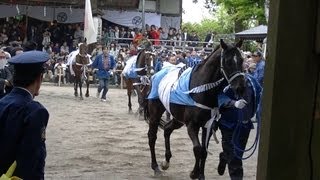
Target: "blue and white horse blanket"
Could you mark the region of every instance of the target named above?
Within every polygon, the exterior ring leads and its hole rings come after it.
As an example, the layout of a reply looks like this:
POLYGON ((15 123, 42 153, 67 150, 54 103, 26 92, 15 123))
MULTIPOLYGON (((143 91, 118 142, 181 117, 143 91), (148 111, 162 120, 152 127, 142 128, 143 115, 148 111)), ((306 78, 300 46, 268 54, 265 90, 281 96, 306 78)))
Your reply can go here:
POLYGON ((163 104, 168 112, 170 112, 170 103, 173 103, 182 105, 195 106, 195 102, 194 101, 189 94, 189 87, 190 79, 192 71, 192 68, 187 68, 178 78, 180 70, 186 65, 182 64, 183 63, 176 65, 166 65, 165 63, 163 69, 158 72, 154 75, 153 75, 151 79, 152 83, 152 87, 148 97, 148 99, 160 99, 163 104))
POLYGON ((126 64, 122 72, 122 73, 124 77, 133 79, 138 78, 137 71, 136 72, 136 67, 137 55, 130 57, 126 62, 126 64))

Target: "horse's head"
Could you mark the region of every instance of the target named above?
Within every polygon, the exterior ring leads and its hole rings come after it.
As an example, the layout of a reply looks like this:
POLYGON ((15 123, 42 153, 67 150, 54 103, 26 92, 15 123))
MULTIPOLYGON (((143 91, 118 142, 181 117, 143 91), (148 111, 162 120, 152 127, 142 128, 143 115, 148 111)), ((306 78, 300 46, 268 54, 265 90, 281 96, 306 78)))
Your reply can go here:
POLYGON ((235 46, 231 45, 227 45, 221 38, 220 43, 220 45, 222 49, 221 54, 220 65, 220 69, 225 79, 228 81, 229 87, 231 87, 236 94, 240 96, 243 96, 245 89, 245 81, 242 63, 243 65, 243 57, 239 48, 241 47, 243 41, 239 41, 235 46))
POLYGON ((145 62, 147 75, 151 75, 150 76, 154 74, 154 68, 155 64, 154 63, 156 55, 153 51, 145 51, 145 62))
POLYGON ((88 52, 87 45, 85 43, 81 43, 79 46, 79 54, 83 56, 86 55, 87 55, 87 50, 88 52))

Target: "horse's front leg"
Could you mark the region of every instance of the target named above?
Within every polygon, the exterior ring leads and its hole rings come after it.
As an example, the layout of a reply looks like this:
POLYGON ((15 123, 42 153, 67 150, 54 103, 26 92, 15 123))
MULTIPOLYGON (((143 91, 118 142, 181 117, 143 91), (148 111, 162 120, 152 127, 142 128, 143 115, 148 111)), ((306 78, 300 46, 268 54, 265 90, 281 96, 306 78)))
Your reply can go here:
POLYGON ((80 96, 80 100, 83 100, 82 91, 82 80, 80 78, 79 83, 80 96))
POLYGON ((144 101, 141 90, 139 85, 135 85, 137 86, 134 86, 134 90, 135 89, 137 93, 139 106, 138 111, 137 111, 139 115, 142 115, 143 111, 143 103, 144 101))
POLYGON ((161 176, 162 174, 162 172, 159 167, 156 159, 155 148, 155 143, 156 145, 158 126, 159 126, 161 117, 165 109, 164 108, 160 101, 161 100, 149 100, 148 106, 150 115, 149 124, 148 136, 150 152, 151 154, 151 167, 154 171, 155 176, 161 176))
POLYGON ((133 87, 132 86, 132 81, 128 79, 125 80, 125 81, 127 88, 128 103, 128 109, 129 107, 128 113, 132 113, 132 109, 131 96, 133 87))
POLYGON ((77 97, 78 97, 78 90, 77 92, 78 87, 78 83, 76 79, 74 81, 74 96, 77 97))
POLYGON ((165 146, 166 150, 165 151, 165 159, 162 163, 161 166, 163 170, 167 170, 169 167, 170 160, 172 156, 170 146, 170 137, 172 133, 175 129, 178 129, 182 127, 183 125, 184 124, 177 121, 174 119, 168 123, 164 126, 164 130, 165 146))
POLYGON ((198 136, 199 132, 199 128, 198 125, 193 124, 195 123, 190 122, 187 126, 187 128, 188 134, 193 144, 193 149, 195 158, 195 162, 194 167, 191 173, 190 174, 190 178, 193 179, 198 179, 200 176, 200 161, 202 152, 202 148, 200 143, 199 140, 198 136))
MULTIPOLYGON (((86 83, 86 88, 87 86, 85 97, 89 97, 89 90, 90 82, 87 78, 86 83)), ((89 78, 89 75, 88 76, 89 78)))

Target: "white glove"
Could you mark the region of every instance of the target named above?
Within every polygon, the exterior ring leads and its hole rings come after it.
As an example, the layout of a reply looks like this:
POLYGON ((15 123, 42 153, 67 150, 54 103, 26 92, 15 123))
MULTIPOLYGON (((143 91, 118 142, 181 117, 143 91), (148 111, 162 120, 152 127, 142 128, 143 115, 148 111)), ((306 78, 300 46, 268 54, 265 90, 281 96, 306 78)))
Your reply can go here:
POLYGON ((241 100, 236 101, 234 104, 235 107, 239 109, 241 109, 245 107, 247 103, 244 99, 239 99, 241 100))

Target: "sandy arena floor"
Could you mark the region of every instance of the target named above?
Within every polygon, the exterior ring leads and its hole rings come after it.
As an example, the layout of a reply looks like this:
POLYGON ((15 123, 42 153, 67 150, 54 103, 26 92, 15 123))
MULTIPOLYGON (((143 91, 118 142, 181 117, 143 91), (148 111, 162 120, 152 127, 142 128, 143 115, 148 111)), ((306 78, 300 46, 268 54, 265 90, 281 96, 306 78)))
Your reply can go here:
MULTIPOLYGON (((128 114, 126 90, 114 89, 110 89, 107 96, 108 102, 102 102, 95 97, 96 91, 95 87, 90 88, 91 96, 81 101, 73 96, 73 87, 70 86, 60 87, 49 85, 42 85, 40 95, 35 99, 44 105, 48 110, 50 114, 49 123, 47 129, 47 138, 46 142, 47 148, 46 171, 46 179, 53 179, 57 180, 68 179, 90 179, 117 180, 128 179, 133 180, 156 179, 153 176, 153 171, 150 166, 150 155, 147 136, 148 125, 145 121, 140 119, 133 114, 128 114)), ((170 168, 166 172, 165 176, 157 179, 166 180, 184 180, 189 179, 189 172, 193 169, 194 159, 192 148, 192 144, 187 134, 185 126, 180 129, 174 131, 171 137, 171 147, 173 156, 171 160, 170 168)), ((207 179, 229 179, 228 172, 223 176, 218 175, 216 169, 218 162, 218 156, 221 149, 221 144, 216 145, 212 139, 209 149, 213 155, 208 155, 205 173, 207 179)), ((257 151, 254 156, 244 162, 245 175, 244 179, 255 179, 257 160, 257 151)), ((164 144, 163 131, 159 129, 156 149, 158 162, 159 164, 164 158, 164 144)), ((137 98, 133 97, 133 106, 134 112, 137 108, 137 98)), ((249 144, 256 134, 252 131, 249 144)), ((219 131, 217 136, 220 137, 219 131)))

